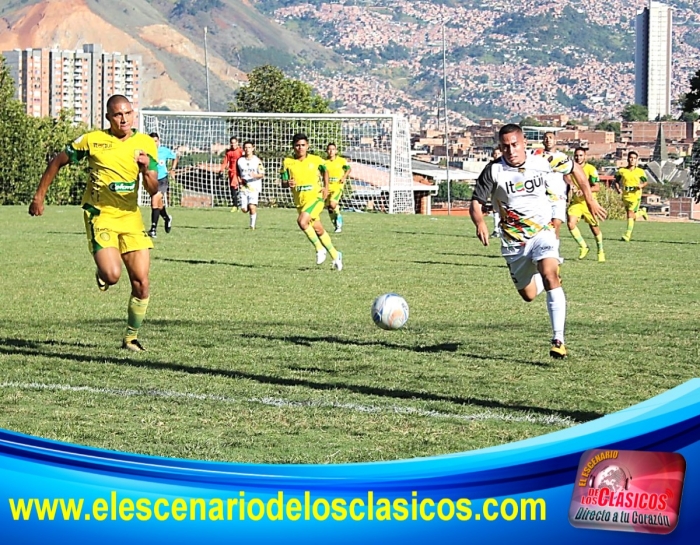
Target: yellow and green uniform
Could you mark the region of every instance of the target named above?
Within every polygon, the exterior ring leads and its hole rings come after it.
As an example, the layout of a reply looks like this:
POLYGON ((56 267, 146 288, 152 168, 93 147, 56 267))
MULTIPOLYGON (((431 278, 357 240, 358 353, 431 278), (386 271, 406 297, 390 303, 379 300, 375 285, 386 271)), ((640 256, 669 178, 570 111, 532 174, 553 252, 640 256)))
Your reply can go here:
POLYGON ((288 157, 283 160, 282 180, 294 180, 296 186, 291 189, 294 203, 299 213, 309 213, 313 222, 318 219, 324 207, 324 202, 322 196, 322 175, 326 170, 326 163, 320 156, 309 154, 302 160, 288 157))
MULTIPOLYGON (((583 218, 589 225, 596 226, 599 224, 590 211, 583 195, 574 194, 568 209, 568 215, 583 218)), ((582 168, 591 187, 592 188, 599 183, 599 177, 597 169, 589 163, 585 163, 582 168)), ((593 198, 597 200, 597 193, 593 192, 593 198)))
POLYGON ((644 170, 638 167, 632 169, 625 167, 619 169, 616 175, 616 181, 619 185, 622 191, 622 199, 625 206, 628 211, 637 212, 641 203, 642 191, 641 184, 647 181, 644 170))
POLYGON ((333 202, 339 202, 342 195, 344 183, 341 181, 345 175, 350 169, 350 167, 344 158, 337 156, 332 160, 328 159, 325 162, 328 171, 329 179, 329 190, 326 204, 333 202))
POLYGON ((153 247, 150 237, 146 233, 138 206, 139 170, 136 160, 142 150, 150 159, 148 170, 157 171, 157 150, 154 139, 133 129, 130 138, 123 141, 112 135, 108 129, 93 131, 82 135, 67 146, 65 151, 72 163, 87 159, 90 169, 90 176, 82 200, 89 249, 93 254, 105 247, 119 248, 120 254, 153 247))

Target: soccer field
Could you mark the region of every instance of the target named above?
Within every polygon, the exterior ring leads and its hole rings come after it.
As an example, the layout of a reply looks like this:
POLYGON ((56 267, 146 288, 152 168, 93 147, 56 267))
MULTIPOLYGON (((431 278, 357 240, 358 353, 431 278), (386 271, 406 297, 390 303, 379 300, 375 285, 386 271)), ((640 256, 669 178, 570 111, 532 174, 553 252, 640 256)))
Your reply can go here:
MULTIPOLYGON (((223 210, 174 210, 174 228, 167 236, 161 225, 152 256, 151 301, 140 337, 148 351, 140 355, 120 350, 129 290, 127 275, 105 294, 96 289, 79 207, 48 207, 42 218, 29 218, 24 207, 2 207, 0 219, 0 427, 57 440, 154 455, 243 462, 328 463, 389 460, 464 451, 545 434, 623 409, 700 375, 700 224, 637 222, 632 243, 619 242, 624 222, 604 222, 607 263, 596 263, 594 249, 583 262, 566 228, 562 230, 563 283, 568 299, 567 360, 555 361, 547 356, 551 334, 544 295, 529 305, 519 300, 496 244, 483 249, 468 218, 346 213, 344 231, 331 237, 344 255, 344 271, 330 271, 330 261, 316 268, 314 250, 296 226, 294 210, 260 209, 257 231, 246 230, 248 216, 223 210), (410 305, 411 319, 402 331, 382 331, 371 322, 370 307, 375 296, 390 291, 401 293, 410 305)), ((585 238, 595 247, 587 226, 582 227, 585 238)))

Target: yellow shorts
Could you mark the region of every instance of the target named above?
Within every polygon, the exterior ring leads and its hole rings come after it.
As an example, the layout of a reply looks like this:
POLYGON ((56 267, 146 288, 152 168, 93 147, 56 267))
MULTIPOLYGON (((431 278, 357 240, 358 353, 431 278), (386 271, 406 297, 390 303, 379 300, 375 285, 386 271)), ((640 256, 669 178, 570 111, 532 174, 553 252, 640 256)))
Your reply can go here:
POLYGON ((326 199, 326 205, 328 205, 332 202, 338 203, 342 196, 344 184, 342 183, 329 183, 329 189, 328 196, 326 199))
POLYGON ((627 211, 638 212, 639 208, 641 204, 641 191, 636 191, 634 192, 623 192, 622 197, 623 203, 627 211))
POLYGON ((589 225, 594 226, 598 226, 598 222, 592 215, 586 203, 584 202, 578 202, 570 205, 567 212, 569 216, 573 216, 579 218, 583 218, 589 225))
POLYGON ((89 205, 84 205, 84 217, 89 251, 93 254, 104 248, 117 248, 121 254, 134 251, 153 248, 153 244, 144 227, 140 211, 128 212, 119 215, 99 210, 89 205))
POLYGON ((310 219, 312 223, 320 218, 320 216, 324 208, 324 202, 321 195, 317 193, 313 193, 309 192, 309 196, 305 198, 300 198, 297 207, 298 214, 307 213, 310 215, 310 219))

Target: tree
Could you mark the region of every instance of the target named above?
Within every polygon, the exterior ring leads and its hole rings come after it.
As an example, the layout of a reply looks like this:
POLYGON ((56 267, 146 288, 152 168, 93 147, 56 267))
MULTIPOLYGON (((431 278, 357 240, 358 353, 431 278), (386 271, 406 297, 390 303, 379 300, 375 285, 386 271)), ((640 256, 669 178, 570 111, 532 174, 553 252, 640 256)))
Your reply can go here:
POLYGON ((648 121, 648 107, 638 104, 630 104, 625 107, 621 113, 622 120, 630 122, 633 121, 648 121))
POLYGON ((599 130, 603 131, 614 132, 616 136, 616 140, 620 136, 621 126, 620 122, 615 121, 611 120, 605 120, 594 126, 595 130, 599 130))
POLYGON ((269 65, 263 65, 252 70, 248 75, 249 83, 237 91, 235 104, 229 104, 229 111, 259 113, 331 113, 328 100, 315 93, 310 85, 294 79, 286 77, 279 68, 269 65))
POLYGON ((682 108, 685 113, 694 113, 695 111, 700 109, 700 70, 698 70, 690 80, 691 91, 682 96, 683 101, 682 108))
POLYGON ((526 126, 539 127, 544 125, 538 120, 532 117, 529 116, 522 119, 521 120, 519 124, 521 126, 526 126))
POLYGON ((692 159, 690 169, 690 183, 689 190, 691 195, 695 200, 696 202, 700 202, 700 139, 694 143, 692 154, 692 159))

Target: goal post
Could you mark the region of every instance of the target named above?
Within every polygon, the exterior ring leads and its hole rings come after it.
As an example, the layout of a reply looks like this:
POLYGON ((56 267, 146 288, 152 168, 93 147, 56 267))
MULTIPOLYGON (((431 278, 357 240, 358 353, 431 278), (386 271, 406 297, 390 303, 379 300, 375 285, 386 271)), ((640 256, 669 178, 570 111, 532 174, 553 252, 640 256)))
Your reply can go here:
MULTIPOLYGON (((414 184, 411 171, 410 132, 407 120, 400 115, 390 114, 377 115, 369 114, 342 115, 338 114, 266 114, 219 112, 182 112, 142 110, 139 123, 140 130, 145 133, 157 132, 163 145, 173 150, 178 156, 178 164, 170 184, 170 204, 197 207, 231 206, 228 176, 223 170, 223 160, 231 137, 236 137, 242 147, 247 140, 254 144, 256 154, 262 161, 266 171, 259 203, 264 206, 293 207, 290 189, 281 188, 279 177, 283 159, 292 154, 292 137, 299 132, 309 137, 309 152, 325 158, 327 143, 336 143, 338 154, 347 160, 351 170, 340 202, 341 208, 362 211, 374 210, 390 213, 415 213, 414 184)), ((145 205, 149 200, 142 188, 139 198, 140 204, 145 205)))

